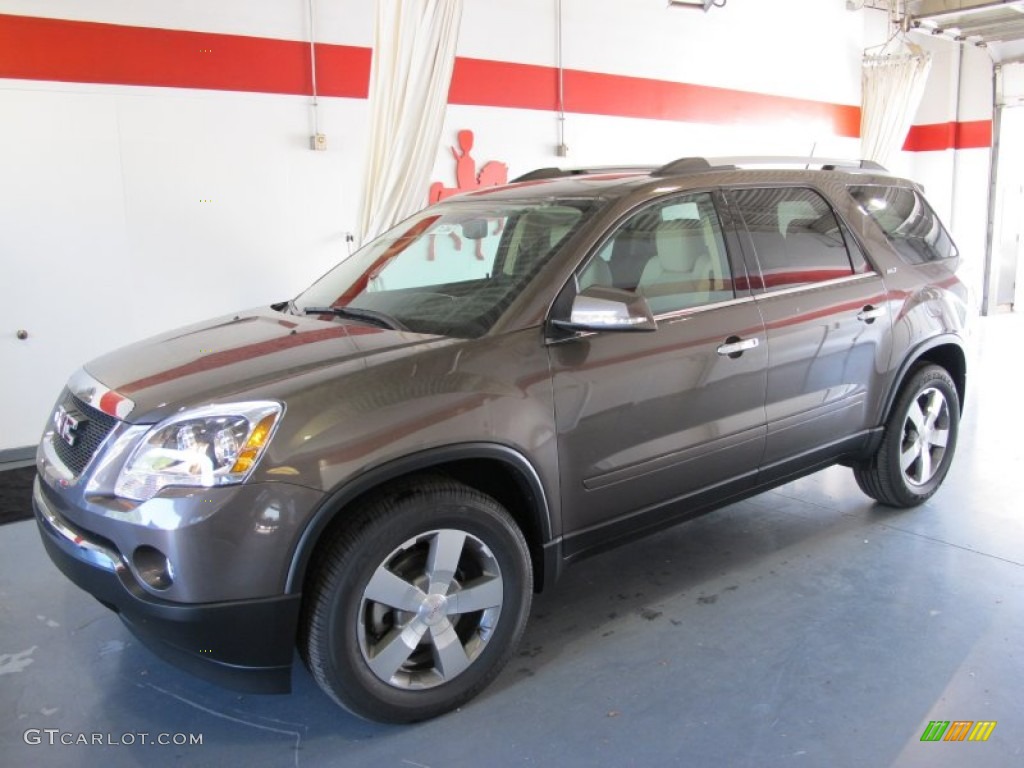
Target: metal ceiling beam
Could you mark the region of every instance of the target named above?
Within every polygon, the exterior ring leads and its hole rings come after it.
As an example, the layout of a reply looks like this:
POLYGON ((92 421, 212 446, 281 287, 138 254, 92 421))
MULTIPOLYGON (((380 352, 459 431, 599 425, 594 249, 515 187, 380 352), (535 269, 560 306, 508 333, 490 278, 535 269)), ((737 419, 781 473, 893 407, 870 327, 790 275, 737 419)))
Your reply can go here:
POLYGON ((934 17, 957 14, 962 15, 987 12, 998 9, 1019 8, 1024 11, 1024 2, 1020 0, 908 0, 906 8, 907 14, 914 19, 923 20, 934 17))
POLYGON ((966 36, 976 35, 991 40, 1007 40, 1018 39, 1024 36, 1024 19, 1020 22, 1012 23, 1002 23, 983 25, 954 25, 966 36))
POLYGON ((980 44, 1011 42, 1024 39, 1024 0, 909 0, 906 9, 911 26, 921 31, 930 31, 934 34, 944 34, 961 40, 965 39, 980 44))

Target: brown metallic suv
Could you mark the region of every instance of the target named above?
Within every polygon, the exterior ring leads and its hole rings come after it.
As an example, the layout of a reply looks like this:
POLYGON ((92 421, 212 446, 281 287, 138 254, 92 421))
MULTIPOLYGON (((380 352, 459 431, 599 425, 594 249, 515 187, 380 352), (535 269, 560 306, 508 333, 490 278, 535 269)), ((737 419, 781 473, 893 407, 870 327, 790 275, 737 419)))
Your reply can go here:
POLYGON ((918 505, 938 490, 952 461, 965 387, 966 290, 957 278, 958 252, 917 186, 866 162, 848 168, 820 160, 814 170, 751 169, 748 162, 686 158, 660 168, 534 172, 506 187, 475 191, 426 209, 361 249, 293 300, 229 315, 136 344, 88 363, 61 394, 39 448, 34 508, 49 555, 68 577, 114 610, 155 652, 209 679, 252 692, 288 691, 295 642, 318 684, 341 705, 364 717, 407 723, 462 705, 487 685, 509 659, 524 629, 533 592, 553 584, 564 564, 836 463, 849 465, 866 494, 891 507, 918 505))

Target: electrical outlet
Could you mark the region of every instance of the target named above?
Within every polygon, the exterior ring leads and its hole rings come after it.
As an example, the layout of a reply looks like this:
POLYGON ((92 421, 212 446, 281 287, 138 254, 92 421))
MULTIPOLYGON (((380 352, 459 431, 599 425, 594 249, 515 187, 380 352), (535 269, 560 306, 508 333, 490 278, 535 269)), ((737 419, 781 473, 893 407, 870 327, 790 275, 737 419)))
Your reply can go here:
POLYGON ((327 138, 325 134, 319 133, 311 136, 311 149, 319 151, 325 151, 327 148, 327 138))

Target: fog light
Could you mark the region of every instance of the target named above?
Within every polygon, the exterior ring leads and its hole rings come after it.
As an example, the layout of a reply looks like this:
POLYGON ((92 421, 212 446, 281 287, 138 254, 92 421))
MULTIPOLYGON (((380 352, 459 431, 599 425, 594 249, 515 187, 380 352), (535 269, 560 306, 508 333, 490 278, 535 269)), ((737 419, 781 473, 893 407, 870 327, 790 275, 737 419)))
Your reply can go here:
POLYGON ((154 547, 145 545, 136 548, 133 554, 133 561, 138 575, 146 584, 155 589, 163 590, 171 586, 173 582, 173 571, 170 563, 164 554, 154 547))

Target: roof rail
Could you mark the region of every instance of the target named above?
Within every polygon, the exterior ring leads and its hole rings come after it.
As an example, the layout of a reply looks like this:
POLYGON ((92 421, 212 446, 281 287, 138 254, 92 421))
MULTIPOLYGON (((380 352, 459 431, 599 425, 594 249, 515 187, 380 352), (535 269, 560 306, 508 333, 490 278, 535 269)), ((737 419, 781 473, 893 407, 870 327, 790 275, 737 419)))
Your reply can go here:
POLYGON ((805 169, 861 171, 867 172, 888 173, 887 169, 875 161, 791 156, 741 156, 708 158, 700 157, 685 157, 677 159, 659 167, 638 165, 632 166, 607 166, 565 169, 554 167, 536 169, 513 179, 511 183, 585 175, 624 173, 642 173, 657 177, 662 177, 707 171, 735 170, 739 168, 801 166, 805 169))
POLYGON ((712 170, 713 166, 706 158, 698 157, 683 157, 668 163, 652 171, 651 175, 661 177, 693 172, 712 170))
POLYGON ((554 167, 539 168, 512 179, 510 183, 548 179, 562 178, 574 176, 625 173, 638 173, 647 174, 652 172, 655 166, 643 165, 632 165, 628 166, 600 166, 565 169, 554 167))
POLYGON ((730 165, 737 167, 763 166, 768 167, 791 166, 802 166, 806 169, 835 170, 839 169, 873 171, 888 173, 887 169, 875 161, 795 156, 751 156, 749 157, 730 157, 714 158, 711 162, 715 164, 730 165))
POLYGON ((718 157, 714 158, 686 157, 678 159, 660 167, 652 172, 652 176, 667 176, 705 171, 730 170, 760 166, 777 168, 783 166, 802 166, 806 169, 834 170, 841 169, 888 173, 886 168, 874 161, 804 157, 776 156, 743 156, 741 157, 718 157))

